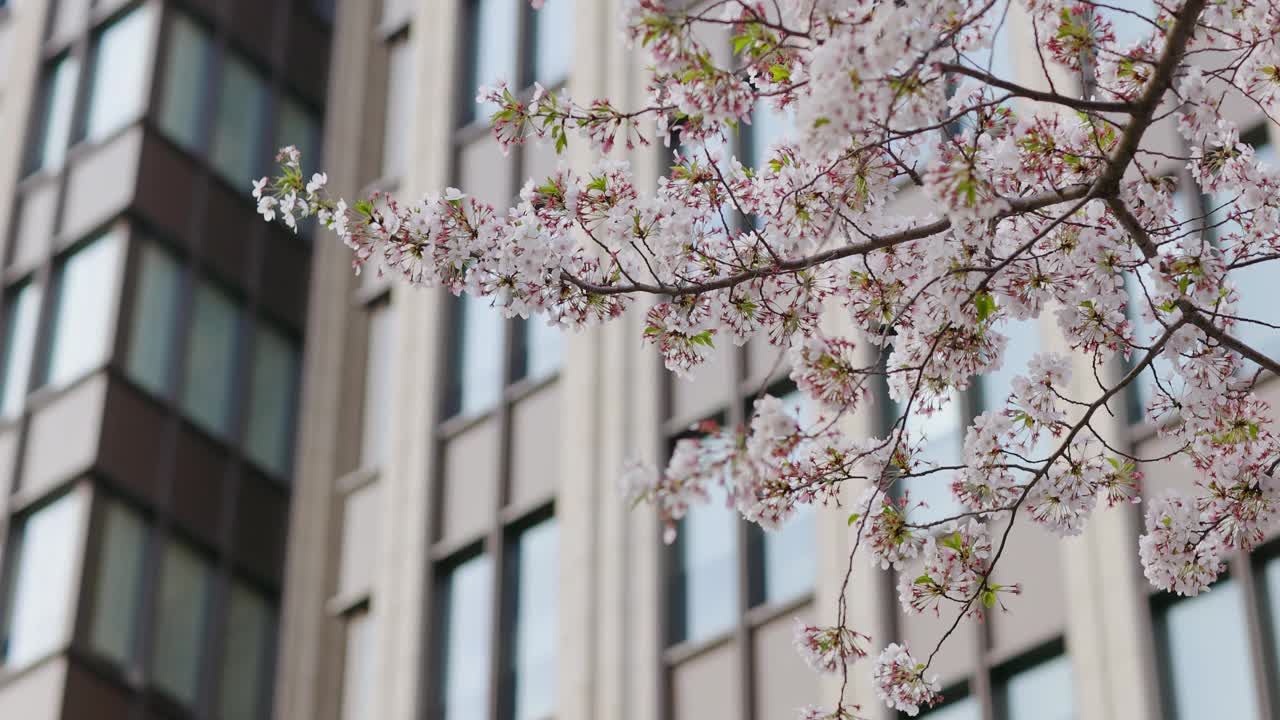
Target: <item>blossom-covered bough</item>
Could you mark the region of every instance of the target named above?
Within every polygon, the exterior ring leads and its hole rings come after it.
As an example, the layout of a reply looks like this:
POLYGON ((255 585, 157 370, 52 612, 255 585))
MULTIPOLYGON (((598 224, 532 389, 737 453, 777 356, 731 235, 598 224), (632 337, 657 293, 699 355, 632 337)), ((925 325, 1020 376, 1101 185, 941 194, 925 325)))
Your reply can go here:
MULTIPOLYGON (((743 516, 771 529, 802 503, 848 503, 856 536, 843 583, 848 587, 857 552, 898 573, 903 610, 954 615, 950 629, 927 655, 887 642, 870 672, 884 702, 911 715, 939 699, 930 661, 957 626, 1020 588, 995 572, 1017 515, 1062 536, 1080 534, 1096 506, 1138 501, 1139 463, 1189 462, 1199 479, 1197 496, 1169 494, 1150 501, 1138 554, 1156 587, 1192 595, 1205 590, 1222 570, 1225 554, 1258 544, 1278 515, 1277 442, 1271 410, 1253 391, 1280 363, 1240 339, 1245 326, 1280 331, 1273 318, 1244 317, 1235 272, 1280 257, 1280 171, 1259 161, 1221 109, 1243 101, 1274 121, 1280 114, 1280 6, 1270 0, 1159 0, 1138 42, 1118 44, 1112 22, 1133 12, 1086 0, 888 0, 712 0, 684 9, 656 0, 631 0, 623 28, 628 39, 648 52, 653 68, 648 104, 633 111, 547 92, 519 98, 500 81, 477 99, 497 106, 492 127, 503 147, 536 139, 564 147, 584 139, 602 158, 585 173, 566 168, 527 182, 517 205, 504 213, 454 189, 413 202, 381 193, 350 205, 327 195, 325 175, 303 178, 294 149, 282 150, 282 174, 254 186, 262 215, 291 225, 313 214, 353 250, 356 271, 369 265, 418 285, 488 298, 508 316, 537 316, 563 328, 593 327, 643 303, 646 337, 676 374, 689 374, 720 343, 762 338, 786 351, 792 379, 820 411, 804 425, 776 398, 761 396, 747 428, 705 427, 702 436, 679 441, 665 471, 634 464, 624 471, 634 497, 654 504, 671 529, 690 506, 721 490, 743 516), (961 466, 926 461, 927 437, 908 429, 911 415, 930 415, 1004 360, 1006 324, 1049 314, 1090 378, 1072 380, 1073 362, 1039 353, 1013 382, 1001 408, 980 414, 966 432, 961 466), (1111 445, 1094 418, 1113 412, 1125 387, 1141 379, 1154 385, 1145 413, 1177 449, 1163 458, 1139 458, 1111 445), (759 105, 792 115, 795 133, 773 146, 758 168, 745 167, 722 148, 759 105), (986 49, 1017 13, 1037 40, 1035 83, 992 75, 986 49), (618 142, 630 147, 678 139, 672 171, 652 190, 639 187, 628 164, 608 157, 618 142), (902 482, 944 472, 966 512, 926 523, 902 482), (902 412, 882 438, 849 437, 839 420, 867 403, 881 381, 902 412), (1197 192, 1228 200, 1212 213, 1189 218, 1175 210, 1176 172, 1184 167, 1197 192), (918 186, 932 204, 928 212, 907 215, 893 199, 906 186, 918 186), (732 62, 718 63, 701 30, 724 29, 732 35, 732 62), (1176 123, 1183 147, 1153 149, 1147 131, 1160 122, 1176 123)), ((849 626, 843 591, 832 626, 798 626, 795 643, 814 669, 847 678, 873 640, 849 626)), ((804 718, 853 719, 859 711, 841 692, 832 705, 803 709, 804 718)))

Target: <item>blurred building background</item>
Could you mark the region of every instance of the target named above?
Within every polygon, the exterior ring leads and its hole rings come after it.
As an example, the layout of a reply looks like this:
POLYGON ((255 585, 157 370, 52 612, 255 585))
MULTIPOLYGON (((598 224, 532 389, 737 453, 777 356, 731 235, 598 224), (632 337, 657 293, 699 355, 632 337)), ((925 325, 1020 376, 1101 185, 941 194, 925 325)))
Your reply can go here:
POLYGON ((0 473, 4 577, 0 650, 0 717, 27 720, 98 718, 267 718, 275 692, 276 642, 290 502, 294 432, 312 242, 256 220, 250 178, 265 171, 280 143, 320 147, 333 9, 322 2, 261 2, 257 0, 4 0, 0 5, 0 473))
MULTIPOLYGON (((693 383, 672 378, 642 343, 639 313, 590 333, 560 335, 537 322, 505 321, 484 304, 351 273, 349 252, 325 234, 296 236, 254 220, 248 179, 263 173, 276 146, 294 142, 344 196, 384 189, 414 196, 451 185, 505 208, 527 176, 544 177, 562 158, 535 144, 503 156, 487 132, 474 88, 501 75, 527 95, 536 81, 584 100, 608 96, 627 108, 646 102, 645 60, 617 39, 622 0, 551 0, 536 14, 524 0, 0 0, 0 138, 0 297, 0 521, 4 546, 0 718, 189 718, 309 720, 775 720, 834 695, 837 684, 809 673, 791 647, 793 618, 831 623, 851 544, 846 509, 818 508, 767 534, 715 506, 693 511, 670 547, 650 510, 626 508, 616 482, 624 459, 660 460, 696 420, 744 421, 759 389, 794 398, 776 348, 721 348, 693 383)), ((1141 507, 1098 512, 1083 536, 1066 542, 1019 522, 1000 567, 1027 590, 981 624, 965 623, 933 662, 947 691, 932 720, 1280 718, 1280 552, 1271 546, 1233 560, 1230 575, 1205 597, 1176 601, 1150 592, 1135 558, 1141 507)), ((966 420, 999 401, 1034 351, 1063 348, 1049 318, 1015 325, 1006 366, 927 421, 936 459, 958 459, 966 420)), ((849 593, 855 624, 882 645, 898 638, 927 654, 948 622, 900 616, 892 577, 858 560, 849 593)), ((1151 386, 1141 383, 1099 424, 1114 446, 1150 456, 1169 451, 1137 412, 1151 386)), ((997 74, 1034 84, 1040 69, 1028 23, 1015 4, 989 60, 997 74)), ((761 110, 735 141, 738 156, 754 164, 788 125, 786 117, 761 110)), ((660 146, 614 151, 655 186, 672 152, 660 146)), ((1280 133, 1242 103, 1232 109, 1250 141, 1272 155, 1280 133)), ((885 396, 845 423, 848 433, 881 433, 894 411, 885 396)), ((1253 317, 1271 317, 1265 265, 1240 277, 1253 317)), ((942 477, 911 485, 939 516, 952 508, 942 477)), ((854 674, 853 690, 870 718, 890 717, 870 691, 865 665, 854 674)), ((1164 466, 1146 479, 1147 495, 1194 479, 1164 466)), ((1169 121, 1150 134, 1152 148, 1182 152, 1169 121)), ((1220 204, 1185 192, 1184 213, 1193 218, 1220 204)), ((574 142, 563 160, 584 169, 593 155, 574 142)), ((1150 0, 1116 0, 1115 4, 1150 14, 1150 0)), ((904 187, 903 208, 921 208, 924 198, 904 187)), ((1094 375, 1084 364, 1075 373, 1082 394, 1094 375)))

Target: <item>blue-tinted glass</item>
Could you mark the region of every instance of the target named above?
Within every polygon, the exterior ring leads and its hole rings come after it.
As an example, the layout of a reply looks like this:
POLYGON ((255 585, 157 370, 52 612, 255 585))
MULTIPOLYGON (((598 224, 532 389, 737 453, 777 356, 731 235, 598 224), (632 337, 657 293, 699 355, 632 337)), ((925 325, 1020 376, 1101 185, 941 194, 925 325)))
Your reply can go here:
POLYGON ((245 445, 248 455, 272 473, 282 476, 287 471, 290 457, 293 415, 300 359, 293 342, 269 326, 260 323, 255 334, 245 445))
POLYGON ((266 88, 262 76, 247 63, 231 54, 223 64, 210 155, 212 164, 233 187, 242 188, 248 193, 255 175, 262 169, 263 159, 260 146, 266 100, 266 88))
POLYGON ((46 76, 42 100, 43 106, 38 138, 32 158, 32 170, 46 169, 55 170, 62 165, 71 136, 76 87, 79 74, 79 61, 74 57, 69 55, 59 59, 46 76))
POLYGON ((454 351, 455 362, 452 371, 457 395, 455 411, 464 415, 482 412, 494 406, 501 397, 504 386, 503 370, 505 321, 498 309, 490 307, 488 299, 474 297, 468 294, 463 296, 459 302, 454 351))
POLYGON ((132 659, 134 631, 137 625, 141 597, 143 562, 148 527, 139 515, 120 502, 108 500, 103 509, 100 535, 97 543, 97 565, 90 631, 90 643, 97 653, 121 665, 125 665, 132 659))
MULTIPOLYGON (((936 466, 954 466, 963 463, 963 427, 960 398, 953 396, 942 408, 927 416, 913 409, 905 426, 913 444, 923 436, 927 438, 921 458, 936 466)), ((969 510, 954 495, 950 489, 954 473, 950 471, 938 471, 925 475, 907 478, 897 484, 898 491, 910 493, 912 522, 930 522, 957 515, 969 510), (924 507, 917 506, 923 501, 924 507)), ((895 413, 901 415, 901 406, 894 402, 895 413)))
POLYGON ((155 628, 151 657, 152 682, 175 699, 187 705, 194 705, 198 695, 205 643, 204 638, 205 615, 213 579, 211 565, 189 548, 175 541, 170 541, 165 548, 161 561, 159 584, 156 593, 154 616, 155 628))
POLYGON ((141 246, 139 256, 139 277, 135 285, 128 346, 126 353, 126 371, 133 380, 154 394, 165 395, 173 356, 172 343, 176 330, 174 313, 178 305, 179 279, 180 268, 174 258, 168 253, 148 243, 141 246))
POLYGON ((981 380, 983 409, 1002 409, 1012 389, 1012 380, 1014 376, 1027 374, 1029 362, 1037 352, 1043 352, 1037 319, 1017 320, 1011 318, 996 327, 997 331, 1007 336, 1008 340, 1000 368, 985 375, 981 380))
POLYGON ((118 235, 106 234, 94 240, 70 256, 60 269, 44 381, 51 385, 63 385, 103 363, 110 349, 110 335, 121 244, 118 235))
POLYGON ((473 106, 470 102, 475 96, 476 89, 481 86, 493 86, 498 79, 505 79, 514 92, 520 82, 516 61, 516 47, 517 5, 511 0, 471 0, 471 46, 469 87, 463 88, 464 101, 473 112, 467 118, 487 122, 490 115, 497 109, 495 105, 473 106))
POLYGON ((78 566, 76 560, 81 544, 80 539, 83 495, 73 492, 30 514, 22 524, 20 537, 10 544, 18 554, 12 561, 3 653, 3 665, 10 668, 23 666, 54 651, 66 640, 73 609, 78 566))
POLYGON ((769 148, 793 130, 794 120, 790 113, 781 112, 775 109, 766 101, 761 101, 753 110, 749 136, 750 142, 748 163, 757 169, 767 162, 769 148))
MULTIPOLYGON (((990 24, 994 34, 991 40, 991 47, 981 49, 973 52, 968 55, 966 64, 987 72, 998 78, 1018 83, 1014 66, 1012 48, 1013 22, 1010 16, 1008 0, 996 0, 986 15, 990 20, 990 24)), ((1000 91, 996 90, 998 98, 1000 91)))
POLYGON ((321 139, 318 121, 309 110, 290 97, 284 97, 280 103, 275 136, 272 147, 273 151, 289 145, 295 146, 302 154, 302 168, 307 177, 319 167, 319 147, 321 139))
POLYGON ((142 5, 105 30, 99 38, 90 88, 86 126, 86 136, 91 140, 102 139, 139 117, 146 106, 148 67, 151 61, 153 11, 151 5, 142 5))
POLYGON ((511 660, 513 664, 511 720, 541 720, 552 717, 556 708, 556 682, 559 568, 558 557, 558 526, 552 518, 522 532, 517 539, 515 560, 518 573, 515 595, 514 644, 511 660))
POLYGON ((491 562, 488 556, 480 555, 461 563, 451 571, 446 581, 443 614, 444 642, 440 699, 442 703, 438 717, 442 720, 470 720, 485 716, 489 695, 489 653, 493 583, 491 562))
POLYGON ((221 436, 227 432, 232 404, 233 367, 236 351, 236 338, 239 322, 239 310, 235 303, 222 292, 209 285, 202 284, 195 290, 186 357, 186 369, 182 397, 183 407, 189 417, 209 432, 221 436))
POLYGON ((268 600, 259 593, 238 582, 232 582, 222 652, 218 707, 221 720, 254 720, 263 716, 263 694, 268 663, 268 649, 273 628, 273 610, 268 600))
MULTIPOLYGON (((777 530, 759 530, 762 536, 763 564, 763 597, 753 598, 753 604, 786 602, 813 590, 816 576, 816 532, 815 513, 813 505, 799 505, 791 517, 777 530)), ((814 414, 809 409, 810 399, 798 392, 793 392, 782 398, 789 408, 794 408, 803 429, 809 430, 815 421, 814 414)))
POLYGON ((693 504, 679 524, 679 532, 675 546, 674 590, 676 603, 673 642, 700 640, 726 630, 734 624, 738 613, 737 514, 725 505, 723 491, 713 491, 711 500, 704 504, 693 504))
POLYGON ((1229 718, 1243 720, 1258 718, 1245 622, 1245 608, 1237 584, 1229 579, 1218 582, 1207 592, 1192 598, 1181 599, 1164 609, 1158 620, 1171 707, 1166 708, 1169 718, 1179 720, 1200 720, 1204 718, 1229 718))
POLYGON ((0 418, 15 416, 23 407, 28 388, 29 374, 36 338, 41 293, 39 287, 30 282, 10 296, 1 328, 4 342, 0 347, 0 418))
POLYGON ((521 323, 524 338, 524 377, 537 379, 553 374, 560 368, 562 360, 564 332, 561 328, 547 324, 545 317, 536 315, 521 323))
POLYGON ((575 41, 574 26, 574 7, 576 0, 546 0, 542 8, 534 12, 535 77, 545 85, 558 84, 568 76, 572 62, 575 41))
POLYGON ((168 35, 165 62, 159 70, 163 75, 159 104, 159 126, 172 140, 189 149, 196 149, 200 143, 203 114, 201 106, 206 74, 212 47, 211 39, 208 32, 182 14, 175 14, 168 35))
POLYGON ((1075 709, 1071 663, 1067 656, 1058 656, 1012 675, 1005 683, 1003 695, 1005 715, 1004 720, 1073 720, 1078 716, 1075 709))
MULTIPOLYGON (((1235 313, 1240 317, 1276 324, 1276 302, 1280 294, 1276 290, 1276 263, 1269 260, 1231 271, 1231 277, 1240 295, 1235 313)), ((1251 347, 1270 357, 1280 356, 1280 331, 1266 325, 1240 321, 1231 332, 1251 347)), ((1277 153, 1274 145, 1262 144, 1257 147, 1257 156, 1273 167, 1277 167, 1277 153)), ((1234 201, 1234 196, 1219 195, 1212 198, 1210 206, 1215 208, 1234 201)), ((1240 232, 1240 225, 1233 221, 1222 227, 1220 233, 1240 232)), ((1251 373, 1258 367, 1250 361, 1246 363, 1246 372, 1251 373)))
POLYGON ((922 712, 920 716, 922 720, 926 718, 930 720, 981 720, 982 714, 979 704, 970 696, 957 701, 948 703, 934 709, 922 712))
POLYGON ((1149 38, 1157 29, 1152 21, 1156 20, 1156 9, 1152 0, 1111 0, 1104 4, 1109 7, 1099 9, 1103 16, 1111 22, 1118 49, 1123 52, 1130 44, 1149 38))

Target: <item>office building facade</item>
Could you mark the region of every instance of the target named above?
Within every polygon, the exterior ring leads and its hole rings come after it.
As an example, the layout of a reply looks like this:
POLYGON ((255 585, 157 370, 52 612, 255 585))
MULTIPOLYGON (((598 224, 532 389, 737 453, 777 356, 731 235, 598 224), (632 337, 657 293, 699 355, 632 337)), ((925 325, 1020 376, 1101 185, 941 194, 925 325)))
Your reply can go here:
POLYGON ((36 720, 62 718, 267 718, 271 714, 310 261, 311 240, 256 221, 250 178, 267 170, 276 146, 292 143, 313 151, 321 142, 333 7, 308 0, 8 0, 0 3, 0 190, 0 538, 4 546, 0 610, 0 716, 36 720))

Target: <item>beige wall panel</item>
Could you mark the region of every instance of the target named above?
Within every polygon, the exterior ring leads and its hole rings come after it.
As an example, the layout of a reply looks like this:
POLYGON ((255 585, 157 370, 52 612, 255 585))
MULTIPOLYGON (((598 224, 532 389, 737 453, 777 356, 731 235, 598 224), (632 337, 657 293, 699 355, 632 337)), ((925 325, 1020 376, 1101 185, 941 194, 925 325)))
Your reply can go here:
POLYGON ((671 669, 673 720, 708 720, 713 718, 728 720, 741 717, 739 678, 739 650, 731 643, 727 643, 696 656, 671 669))
MULTIPOLYGON (((994 578, 999 583, 1022 583, 1022 593, 1016 596, 1002 595, 1001 599, 1009 611, 1004 613, 997 607, 989 612, 988 621, 991 625, 991 652, 995 664, 1062 635, 1065 623, 1065 571, 1061 547, 1063 539, 1024 519, 1017 522, 1010 534, 1004 555, 1000 559, 994 578)), ((1003 532, 1004 520, 993 525, 993 534, 997 536, 1003 532)), ((1066 543, 1080 543, 1077 538, 1068 538, 1066 543)))
MULTIPOLYGON (((706 362, 693 373, 692 378, 687 380, 672 374, 670 380, 672 417, 690 423, 703 419, 723 409, 728 398, 732 396, 732 364, 735 360, 735 347, 727 340, 718 341, 715 349, 706 362)), ((653 352, 652 346, 646 346, 644 352, 653 352)))
POLYGON ((787 359, 788 348, 776 346, 769 343, 767 337, 762 335, 751 340, 745 346, 747 353, 747 364, 746 375, 754 389, 763 384, 772 384, 786 379, 789 375, 787 359))
POLYGON ((370 592, 375 565, 370 559, 378 556, 380 535, 379 510, 379 484, 375 482, 364 486, 347 495, 343 502, 341 553, 338 587, 338 595, 346 600, 370 592))
MULTIPOLYGON (((977 620, 965 618, 935 657, 929 672, 936 675, 941 686, 945 688, 969 676, 974 668, 978 655, 977 641, 980 627, 976 626, 977 620)), ((922 662, 932 653, 939 640, 955 620, 956 610, 949 606, 943 607, 940 616, 936 616, 930 611, 918 616, 902 616, 900 605, 895 605, 899 615, 899 627, 898 642, 905 642, 913 656, 922 662)), ((886 643, 876 643, 882 647, 886 643)))
POLYGON ((452 438, 445 447, 440 539, 450 543, 484 532, 492 521, 500 471, 499 428, 496 418, 491 417, 452 438))
POLYGON ((72 36, 83 27, 88 13, 91 0, 57 0, 55 4, 56 8, 53 13, 52 24, 50 31, 50 38, 54 41, 65 40, 72 36))
POLYGON ((0 717, 27 720, 59 720, 62 709, 62 698, 67 676, 67 661, 61 657, 45 663, 39 667, 8 682, 0 690, 0 717))
POLYGON ((107 382, 104 375, 99 374, 78 385, 34 414, 30 421, 26 448, 23 476, 19 490, 24 496, 37 495, 49 486, 88 469, 95 459, 99 440, 107 382))
POLYGON ((794 716, 798 708, 811 704, 819 704, 819 677, 803 660, 793 645, 794 625, 796 617, 808 623, 816 622, 811 606, 806 606, 793 613, 787 613, 758 628, 754 634, 756 715, 760 720, 788 719, 794 716))
MULTIPOLYGON (((19 434, 16 425, 0 432, 0 498, 8 498, 12 490, 18 452, 18 440, 19 434)), ((0 501, 0 508, 4 507, 4 501, 0 501)))
POLYGON ((91 231, 125 207, 135 194, 137 164, 141 154, 142 131, 138 126, 113 139, 108 145, 97 148, 91 155, 80 158, 71 171, 67 187, 67 199, 59 235, 72 241, 91 231))
POLYGON ((556 154, 554 144, 549 141, 540 143, 532 140, 526 145, 525 154, 525 165, 523 169, 523 176, 519 179, 522 186, 524 181, 531 178, 540 184, 556 170, 559 164, 565 157, 556 154))
POLYGON ((11 266, 19 268, 27 268, 36 266, 47 253, 54 235, 57 209, 58 187, 56 183, 49 182, 41 184, 24 195, 20 201, 15 201, 15 206, 21 206, 17 211, 17 221, 13 238, 14 246, 11 258, 11 266))
POLYGON ((508 191, 513 181, 514 169, 514 156, 504 156, 493 137, 486 133, 474 140, 459 152, 459 183, 464 192, 484 202, 493 205, 498 212, 502 213, 511 206, 513 198, 508 191))
POLYGON ((561 398, 559 384, 551 384, 516 404, 512 412, 512 457, 510 502, 521 507, 553 496, 559 482, 559 451, 561 439, 561 398))

